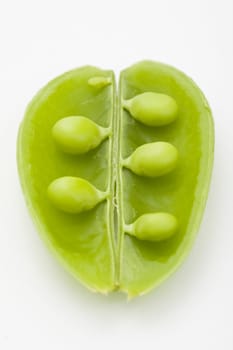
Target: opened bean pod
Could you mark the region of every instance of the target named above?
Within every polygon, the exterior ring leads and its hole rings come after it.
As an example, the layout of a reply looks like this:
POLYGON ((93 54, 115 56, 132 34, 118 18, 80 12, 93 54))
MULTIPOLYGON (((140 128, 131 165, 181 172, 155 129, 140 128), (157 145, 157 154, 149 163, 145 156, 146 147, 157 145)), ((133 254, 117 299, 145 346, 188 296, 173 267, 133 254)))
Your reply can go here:
POLYGON ((180 264, 190 249, 199 225, 207 196, 213 160, 213 123, 208 103, 199 89, 191 79, 173 67, 150 61, 142 61, 121 72, 118 93, 113 72, 90 66, 82 67, 68 72, 53 80, 38 93, 29 105, 19 131, 18 144, 18 166, 22 187, 31 213, 45 242, 73 275, 89 288, 106 294, 111 291, 120 290, 125 292, 131 297, 145 293, 165 280, 180 264))

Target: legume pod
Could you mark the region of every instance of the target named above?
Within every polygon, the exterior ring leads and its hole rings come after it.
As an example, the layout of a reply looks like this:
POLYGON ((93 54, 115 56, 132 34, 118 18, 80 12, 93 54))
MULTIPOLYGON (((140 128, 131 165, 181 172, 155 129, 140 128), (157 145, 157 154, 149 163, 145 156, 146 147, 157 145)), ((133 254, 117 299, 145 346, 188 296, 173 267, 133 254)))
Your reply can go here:
POLYGON ((171 274, 184 259, 191 247, 200 223, 208 193, 213 160, 214 136, 212 116, 206 99, 191 79, 173 67, 150 61, 143 61, 123 71, 120 77, 118 98, 113 73, 89 66, 70 71, 52 81, 37 94, 29 105, 19 131, 18 142, 18 167, 22 186, 29 209, 43 238, 71 273, 90 289, 104 293, 118 289, 126 292, 130 297, 142 294, 159 284, 171 274))

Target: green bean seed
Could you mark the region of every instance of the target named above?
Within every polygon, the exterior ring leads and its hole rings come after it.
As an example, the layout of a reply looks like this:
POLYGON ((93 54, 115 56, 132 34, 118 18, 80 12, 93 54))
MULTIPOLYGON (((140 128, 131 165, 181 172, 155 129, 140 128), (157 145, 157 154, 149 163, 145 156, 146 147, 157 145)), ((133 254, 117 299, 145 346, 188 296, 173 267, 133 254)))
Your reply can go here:
POLYGON ((55 180, 49 185, 48 190, 48 196, 54 206, 61 210, 65 212, 72 213, 78 213, 89 210, 95 207, 99 202, 103 201, 107 197, 107 193, 98 190, 90 183, 82 178, 66 176, 67 177, 62 177, 55 180))
POLYGON ((176 167, 178 159, 178 152, 176 148, 172 144, 165 142, 155 142, 151 143, 145 144, 136 149, 128 158, 122 161, 122 165, 129 169, 138 175, 150 177, 155 177, 164 175, 172 171, 176 167))
POLYGON ((123 103, 123 107, 128 110, 133 117, 137 120, 146 125, 151 126, 161 126, 169 124, 175 120, 177 116, 178 111, 178 107, 176 101, 171 97, 167 95, 159 93, 151 92, 146 92, 136 96, 129 100, 125 100, 123 103))
POLYGON ((93 77, 88 80, 88 84, 91 86, 95 87, 95 88, 99 89, 111 84, 112 82, 111 78, 107 77, 98 76, 94 77, 93 77))
POLYGON ((110 132, 110 128, 104 128, 98 125, 91 120, 85 117, 81 116, 70 116, 59 120, 52 128, 52 134, 55 141, 58 145, 65 153, 76 154, 82 154, 87 152, 92 149, 97 147, 105 138, 109 136, 110 132))
POLYGON ((160 212, 154 213, 145 214, 139 217, 133 224, 129 225, 125 225, 125 232, 131 235, 136 237, 141 240, 156 241, 160 241, 165 240, 173 236, 177 232, 178 226, 178 221, 174 215, 167 213, 160 212))

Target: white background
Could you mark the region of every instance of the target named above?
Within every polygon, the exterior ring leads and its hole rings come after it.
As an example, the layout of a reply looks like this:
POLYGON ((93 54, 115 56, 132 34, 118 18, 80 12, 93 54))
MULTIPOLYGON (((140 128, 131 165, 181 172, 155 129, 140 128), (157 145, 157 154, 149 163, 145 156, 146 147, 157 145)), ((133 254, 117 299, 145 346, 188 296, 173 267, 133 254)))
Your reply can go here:
POLYGON ((233 0, 177 0, 109 1, 105 0, 5 1, 1 0, 0 9, 0 214, 0 349, 5 350, 115 349, 204 350, 233 350, 233 125, 233 0), (17 130, 27 104, 34 94, 49 80, 65 71, 88 63, 102 67, 114 69, 116 73, 135 62, 145 58, 162 61, 178 67, 192 77, 205 93, 213 111, 216 129, 216 142, 215 163, 210 194, 202 225, 191 254, 176 274, 159 288, 150 294, 127 303, 124 294, 114 294, 108 297, 90 293, 63 270, 50 254, 39 238, 27 212, 18 180, 15 157, 17 130))

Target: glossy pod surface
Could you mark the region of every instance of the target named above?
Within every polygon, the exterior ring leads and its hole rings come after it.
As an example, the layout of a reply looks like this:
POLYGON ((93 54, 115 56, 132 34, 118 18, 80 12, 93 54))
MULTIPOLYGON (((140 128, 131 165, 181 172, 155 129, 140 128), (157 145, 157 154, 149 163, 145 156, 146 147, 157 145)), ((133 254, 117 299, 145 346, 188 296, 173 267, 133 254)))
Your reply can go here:
POLYGON ((211 113, 203 94, 190 78, 174 68, 163 64, 150 61, 143 61, 121 72, 119 87, 119 98, 117 98, 114 76, 112 72, 88 66, 68 72, 52 81, 35 96, 28 108, 19 132, 18 145, 18 166, 22 185, 29 208, 42 236, 71 273, 91 289, 105 293, 115 290, 125 291, 130 297, 145 293, 168 277, 182 261, 190 249, 199 225, 207 197, 213 159, 214 134, 211 113))

